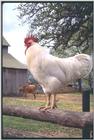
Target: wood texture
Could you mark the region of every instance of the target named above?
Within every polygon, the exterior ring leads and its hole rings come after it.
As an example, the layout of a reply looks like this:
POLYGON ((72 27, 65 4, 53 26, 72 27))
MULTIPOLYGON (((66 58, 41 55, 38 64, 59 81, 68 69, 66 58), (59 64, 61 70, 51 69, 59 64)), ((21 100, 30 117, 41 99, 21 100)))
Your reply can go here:
POLYGON ((91 129, 92 129, 93 125, 93 113, 91 112, 78 112, 68 111, 64 111, 56 109, 45 111, 40 110, 36 108, 34 108, 23 106, 19 106, 21 107, 15 106, 3 105, 3 114, 6 115, 21 117, 31 119, 42 121, 45 121, 59 124, 64 126, 71 127, 81 128, 88 127, 91 129))
POLYGON ((15 96, 15 95, 19 96, 20 95, 18 91, 18 88, 26 83, 27 79, 27 70, 25 69, 17 69, 7 68, 3 68, 3 89, 2 89, 4 97, 5 96, 15 96))

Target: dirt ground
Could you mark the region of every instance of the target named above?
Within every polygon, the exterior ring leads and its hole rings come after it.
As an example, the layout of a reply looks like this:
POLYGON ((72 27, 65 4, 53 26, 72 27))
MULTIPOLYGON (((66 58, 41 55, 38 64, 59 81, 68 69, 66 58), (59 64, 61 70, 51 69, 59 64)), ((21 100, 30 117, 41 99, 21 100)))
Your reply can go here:
MULTIPOLYGON (((57 98, 57 102, 62 101, 74 102, 78 102, 79 104, 79 100, 81 103, 82 99, 82 96, 79 92, 79 98, 77 98, 76 93, 66 93, 60 94, 62 93, 58 94, 57 93, 56 100, 57 98)), ((35 101, 45 102, 46 101, 46 97, 44 93, 40 94, 36 94, 36 97, 35 101)), ((28 94, 27 97, 20 97, 18 98, 29 99, 33 99, 34 101, 33 96, 33 95, 28 94)))
POLYGON ((24 131, 15 129, 11 128, 13 129, 9 128, 5 128, 3 132, 4 139, 5 138, 19 138, 17 137, 22 138, 52 138, 50 137, 54 138, 58 137, 56 138, 61 138, 65 136, 66 135, 61 132, 57 132, 59 133, 55 132, 54 133, 50 132, 46 132, 48 131, 44 132, 46 131, 42 132, 34 132, 24 131))

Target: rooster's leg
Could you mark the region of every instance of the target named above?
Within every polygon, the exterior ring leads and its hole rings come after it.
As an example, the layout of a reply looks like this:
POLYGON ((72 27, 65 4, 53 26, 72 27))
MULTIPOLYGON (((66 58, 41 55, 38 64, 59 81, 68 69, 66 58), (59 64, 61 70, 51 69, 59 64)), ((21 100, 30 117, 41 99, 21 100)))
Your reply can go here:
POLYGON ((56 102, 56 94, 52 94, 52 100, 51 105, 51 109, 53 109, 57 107, 56 102))
POLYGON ((50 107, 50 100, 51 94, 47 94, 47 103, 45 107, 46 108, 50 107))
POLYGON ((47 94, 46 97, 47 95, 47 102, 45 107, 43 107, 43 106, 38 109, 46 110, 50 108, 50 100, 51 94, 47 94))

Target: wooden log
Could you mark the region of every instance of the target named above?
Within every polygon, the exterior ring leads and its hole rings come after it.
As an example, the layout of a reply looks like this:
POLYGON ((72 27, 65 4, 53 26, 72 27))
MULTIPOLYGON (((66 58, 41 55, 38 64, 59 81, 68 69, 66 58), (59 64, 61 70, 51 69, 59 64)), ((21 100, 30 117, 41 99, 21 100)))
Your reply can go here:
POLYGON ((93 112, 80 112, 68 111, 64 111, 57 109, 55 109, 47 111, 43 111, 36 108, 34 108, 23 106, 17 106, 3 105, 3 114, 6 115, 21 117, 31 119, 42 121, 45 121, 59 124, 64 126, 71 127, 79 128, 83 128, 88 126, 89 128, 93 129, 93 112))

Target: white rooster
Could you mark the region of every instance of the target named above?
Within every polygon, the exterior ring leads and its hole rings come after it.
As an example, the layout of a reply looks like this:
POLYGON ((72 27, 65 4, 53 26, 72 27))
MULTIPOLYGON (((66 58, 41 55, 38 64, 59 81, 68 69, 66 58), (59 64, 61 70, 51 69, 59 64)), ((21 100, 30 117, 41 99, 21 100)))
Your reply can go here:
POLYGON ((52 109, 56 107, 56 94, 61 91, 63 90, 64 86, 68 85, 69 83, 78 79, 86 77, 91 71, 92 69, 92 60, 90 56, 86 54, 79 54, 72 57, 66 58, 60 58, 53 56, 49 53, 48 49, 43 47, 38 44, 38 41, 33 35, 26 37, 24 41, 26 48, 26 52, 25 50, 27 64, 28 68, 33 75, 34 77, 39 83, 42 86, 43 90, 47 97, 47 103, 45 107, 43 109, 45 110, 50 108, 52 109), (52 101, 51 98, 51 94, 52 96, 52 101))

